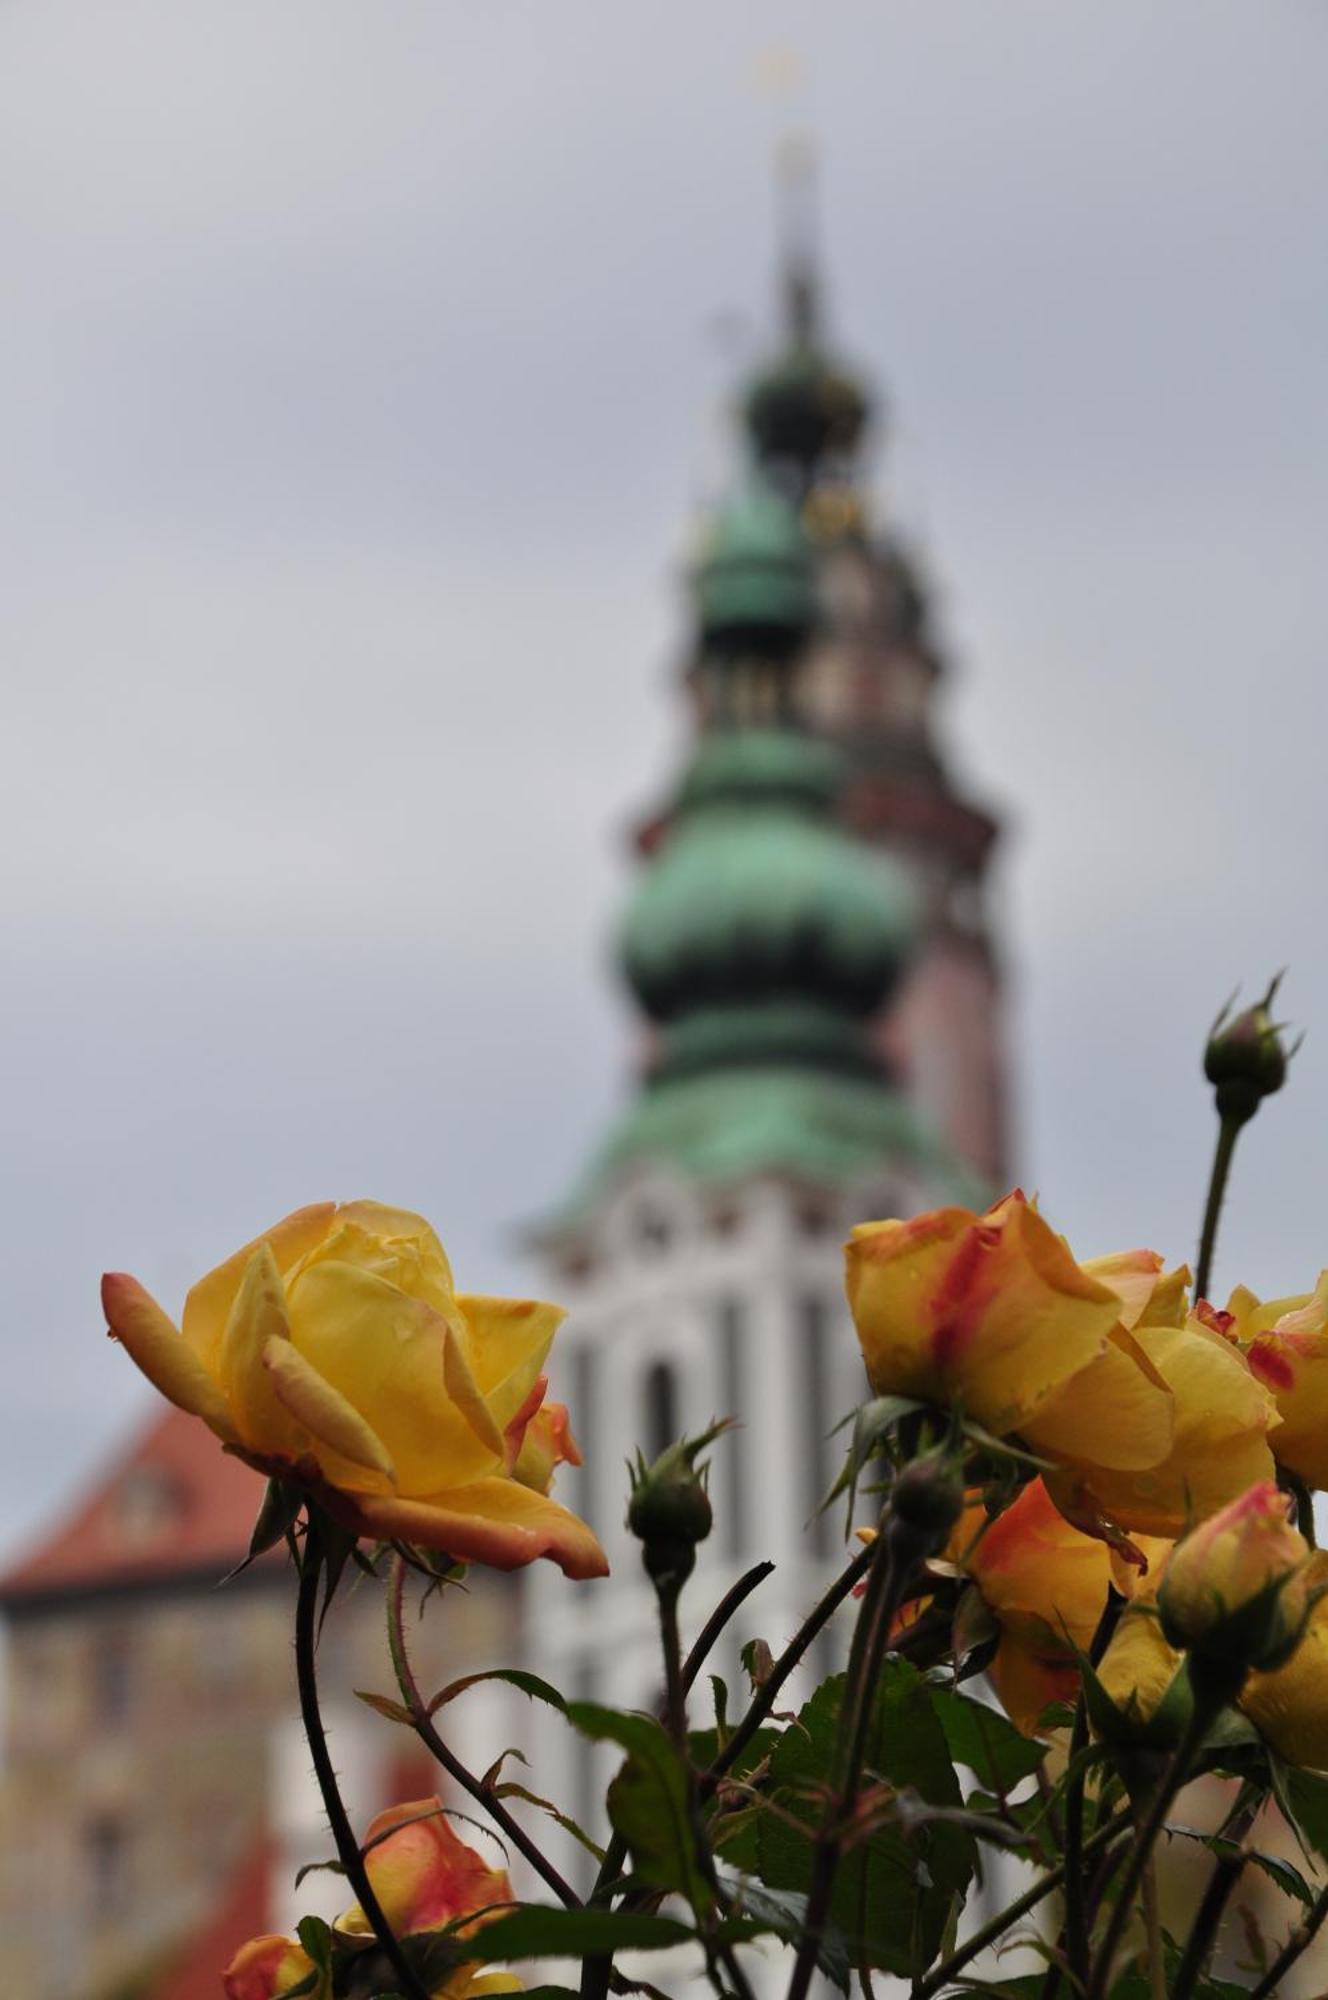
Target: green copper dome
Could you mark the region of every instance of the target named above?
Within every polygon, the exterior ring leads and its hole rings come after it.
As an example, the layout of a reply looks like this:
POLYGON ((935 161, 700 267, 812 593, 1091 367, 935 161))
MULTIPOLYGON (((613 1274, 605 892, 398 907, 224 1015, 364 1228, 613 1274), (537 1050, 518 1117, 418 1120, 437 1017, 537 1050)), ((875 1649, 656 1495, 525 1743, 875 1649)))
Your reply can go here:
POLYGON ((799 340, 756 377, 745 399, 746 422, 759 456, 766 461, 791 461, 806 468, 828 454, 843 455, 853 451, 870 412, 867 397, 858 383, 811 345, 799 340))
POLYGON ((801 641, 816 621, 817 609, 814 558, 797 506, 771 486, 757 481, 721 510, 711 525, 695 572, 696 594, 702 634, 713 645, 785 652, 801 641))
POLYGON ((621 934, 623 967, 647 1014, 668 1028, 665 1065, 705 1068, 739 1059, 796 1060, 870 1068, 859 1024, 880 1005, 906 954, 913 927, 913 893, 894 862, 845 835, 830 817, 839 761, 829 747, 795 731, 752 730, 716 734, 702 743, 682 788, 676 818, 663 848, 638 887, 621 934))

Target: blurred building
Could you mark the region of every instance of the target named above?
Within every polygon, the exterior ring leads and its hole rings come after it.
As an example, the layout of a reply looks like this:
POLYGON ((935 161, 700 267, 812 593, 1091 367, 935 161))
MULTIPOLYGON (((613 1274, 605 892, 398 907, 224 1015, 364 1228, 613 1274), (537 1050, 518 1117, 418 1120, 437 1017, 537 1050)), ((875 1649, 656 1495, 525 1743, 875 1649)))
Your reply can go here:
MULTIPOLYGON (((926 579, 897 536, 873 523, 860 471, 871 397, 826 349, 811 261, 795 250, 786 258, 783 345, 742 397, 742 470, 706 529, 694 570, 681 681, 695 721, 694 747, 675 791, 640 829, 640 878, 620 936, 623 968, 644 1016, 641 1071, 633 1097, 576 1190, 538 1233, 552 1293, 570 1303, 557 1390, 571 1402, 586 1461, 558 1490, 601 1530, 618 1574, 587 1603, 552 1579, 475 1579, 462 1611, 424 1624, 452 1673, 518 1657, 526 1591, 535 1593, 541 1659, 584 1695, 646 1699, 655 1676, 653 1614, 622 1536, 622 1458, 735 1410, 745 1421, 716 1451, 717 1527, 698 1601, 761 1554, 780 1563, 758 1615, 772 1638, 804 1608, 831 1553, 829 1525, 815 1510, 832 1474, 831 1425, 860 1399, 861 1369, 842 1305, 840 1242, 855 1219, 986 1195, 1005 1173, 1008 1140, 1000 978, 986 882, 998 824, 952 781, 937 727, 947 665, 933 629, 926 579)), ((242 1938, 343 1900, 324 1876, 293 1892, 295 1867, 328 1851, 294 1713, 290 1564, 274 1554, 215 1588, 244 1555, 259 1491, 250 1472, 169 1411, 0 1582, 10 1641, 6 1772, 0 1796, 0 1920, 5 1988, 33 2000, 184 2000, 218 1991, 217 1973, 242 1938)), ((437 1788, 407 1734, 355 1707, 350 1690, 385 1686, 379 1593, 346 1593, 329 1618, 323 1650, 330 1734, 359 1823, 383 1803, 437 1788)), ((502 1747, 521 1724, 481 1692, 468 1696, 467 1740, 502 1747)))
MULTIPOLYGON (((621 969, 643 1015, 642 1061, 634 1096, 568 1200, 539 1232, 552 1292, 570 1306, 560 1357, 585 1461, 565 1478, 566 1497, 601 1533, 615 1571, 589 1623, 580 1606, 537 1579, 545 1660, 585 1699, 648 1702, 660 1674, 653 1597, 623 1526, 622 1452, 639 1444, 648 1456, 727 1413, 743 1420, 712 1451, 716 1526, 688 1595, 698 1619, 754 1560, 777 1562, 749 1617, 777 1645, 820 1594, 843 1527, 819 1512, 841 1452, 830 1433, 863 1399, 862 1365, 843 1299, 842 1240, 855 1222, 955 1201, 984 1203, 1007 1172, 1008 1133, 1000 970, 987 884, 998 822, 952 780, 938 729, 946 671, 920 566, 893 532, 874 524, 861 470, 871 397, 824 343, 813 263, 795 247, 784 268, 784 343, 741 394, 737 464, 730 492, 705 524, 693 567, 681 675, 694 721, 692 747, 673 793, 641 828, 639 877, 619 933, 621 969)), ((596 1780, 568 1750, 563 1780, 590 1795, 596 1780)))

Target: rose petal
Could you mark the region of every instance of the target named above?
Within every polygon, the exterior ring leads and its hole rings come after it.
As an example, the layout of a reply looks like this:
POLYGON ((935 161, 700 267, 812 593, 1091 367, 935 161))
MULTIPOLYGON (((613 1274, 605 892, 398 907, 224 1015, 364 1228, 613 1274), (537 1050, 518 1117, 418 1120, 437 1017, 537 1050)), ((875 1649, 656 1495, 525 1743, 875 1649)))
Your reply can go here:
POLYGON ((123 1344, 140 1369, 167 1400, 190 1414, 200 1417, 225 1443, 237 1442, 237 1433, 221 1389, 159 1305, 135 1278, 123 1273, 106 1273, 100 1291, 110 1333, 123 1344))

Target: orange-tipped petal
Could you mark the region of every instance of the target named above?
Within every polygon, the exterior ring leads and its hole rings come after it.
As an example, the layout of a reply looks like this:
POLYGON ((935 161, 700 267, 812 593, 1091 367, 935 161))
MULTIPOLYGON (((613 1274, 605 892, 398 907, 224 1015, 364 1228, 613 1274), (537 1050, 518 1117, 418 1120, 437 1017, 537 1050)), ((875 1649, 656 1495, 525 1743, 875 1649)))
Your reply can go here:
POLYGON ((285 1273, 323 1237, 336 1213, 336 1204, 324 1201, 297 1210, 242 1247, 196 1283, 187 1295, 182 1318, 183 1336, 206 1367, 218 1373, 220 1349, 228 1316, 254 1251, 265 1241, 270 1247, 279 1269, 285 1273))
POLYGON ((224 1442, 235 1442, 237 1434, 223 1392, 158 1304, 137 1280, 125 1273, 108 1273, 102 1278, 102 1302, 110 1333, 121 1342, 144 1374, 167 1400, 190 1414, 200 1417, 224 1442))
POLYGON ((422 1500, 395 1495, 325 1492, 320 1495, 328 1510, 359 1534, 378 1540, 398 1539, 445 1553, 460 1561, 478 1561, 503 1570, 517 1569, 543 1556, 555 1561, 568 1577, 582 1581, 608 1574, 608 1559, 589 1526, 560 1504, 509 1479, 496 1475, 422 1500))
POLYGON ((392 1459, 371 1425, 320 1375, 287 1338, 270 1338, 263 1352, 262 1363, 272 1383, 275 1395, 295 1419, 313 1435, 315 1454, 322 1465, 321 1445, 326 1447, 360 1473, 373 1472, 391 1484, 396 1480, 392 1459))
POLYGON ((252 1939, 239 1950, 220 1978, 226 2000, 280 2000, 314 1971, 313 1963, 295 1938, 270 1934, 252 1939))
MULTIPOLYGON (((377 1815, 363 1839, 366 1872, 388 1923, 401 1937, 442 1928, 474 1914, 495 1915, 498 1906, 513 1902, 509 1876, 454 1833, 438 1797, 398 1804, 377 1815)), ((363 1934, 369 1926, 358 1904, 337 1921, 339 1930, 363 1934)))

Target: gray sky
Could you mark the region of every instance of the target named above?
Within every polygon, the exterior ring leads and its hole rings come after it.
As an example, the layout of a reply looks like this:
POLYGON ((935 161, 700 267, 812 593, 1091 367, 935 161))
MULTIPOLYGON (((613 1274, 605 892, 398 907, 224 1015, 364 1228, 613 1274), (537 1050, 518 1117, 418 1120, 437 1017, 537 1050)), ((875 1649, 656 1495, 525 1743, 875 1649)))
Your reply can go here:
POLYGON ((104 1265, 133 1269, 175 1309, 190 1278, 297 1202, 370 1192, 433 1217, 468 1288, 521 1285, 510 1229, 565 1188, 624 1085, 627 1021, 605 978, 605 929, 627 881, 621 832, 677 760, 678 570, 688 519, 712 478, 717 400, 768 319, 773 111, 751 84, 760 52, 783 40, 811 58, 805 113, 823 137, 825 254, 840 341, 887 386, 895 421, 879 471, 894 511, 928 546, 957 660, 948 729, 961 768, 1012 815, 1005 876, 1026 1179, 1082 1255, 1138 1242, 1190 1254, 1211 1131, 1196 1050, 1223 994, 1290 960, 1286 1007, 1311 1032, 1291 1085, 1244 1141, 1218 1275, 1273 1291, 1307 1288, 1327 1256, 1328 962, 1322 891, 1328 596, 1327 10, 1320 0, 1024 0, 808 5, 301 0, 10 0, 0 13, 0 259, 7 291, 0 461, 0 882, 6 1396, 0 1406, 0 1550, 32 1530, 151 1398, 101 1333, 95 1282, 104 1265))

